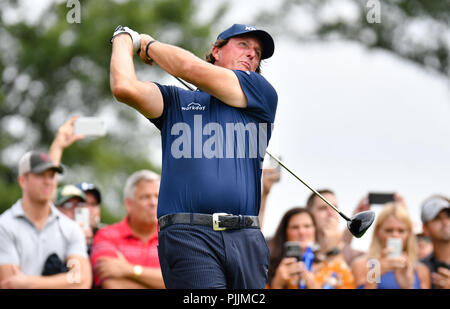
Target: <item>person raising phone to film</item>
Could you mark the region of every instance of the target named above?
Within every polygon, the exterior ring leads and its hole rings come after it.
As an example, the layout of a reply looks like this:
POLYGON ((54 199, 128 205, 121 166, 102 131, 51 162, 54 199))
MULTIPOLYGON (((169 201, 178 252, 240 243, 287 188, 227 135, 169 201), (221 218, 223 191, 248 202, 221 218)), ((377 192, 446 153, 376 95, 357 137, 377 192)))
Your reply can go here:
POLYGON ((371 243, 367 255, 357 258, 352 265, 352 271, 358 288, 373 289, 425 289, 430 288, 430 274, 426 266, 418 261, 416 241, 413 229, 413 225, 405 205, 399 202, 392 202, 386 204, 379 213, 374 229, 371 243))
POLYGON ((316 250, 317 229, 313 215, 305 208, 296 207, 289 210, 285 213, 280 222, 274 236, 269 243, 271 253, 268 274, 268 283, 266 288, 273 289, 297 289, 301 288, 310 289, 350 289, 355 287, 354 280, 350 269, 344 261, 341 254, 330 255, 326 259, 322 259, 316 250))

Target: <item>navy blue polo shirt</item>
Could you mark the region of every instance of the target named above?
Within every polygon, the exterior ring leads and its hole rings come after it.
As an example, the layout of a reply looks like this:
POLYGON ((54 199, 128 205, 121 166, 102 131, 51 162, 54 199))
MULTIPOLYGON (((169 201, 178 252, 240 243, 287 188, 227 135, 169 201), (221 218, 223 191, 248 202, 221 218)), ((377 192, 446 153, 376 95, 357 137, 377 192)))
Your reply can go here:
POLYGON ((158 205, 158 217, 168 214, 181 213, 201 213, 208 214, 223 212, 238 215, 258 215, 260 204, 262 163, 271 134, 277 106, 277 93, 267 80, 258 73, 237 70, 235 71, 248 102, 247 108, 235 108, 200 90, 192 91, 173 86, 158 85, 163 97, 164 107, 162 115, 158 118, 149 120, 161 131, 162 145, 162 171, 158 205))

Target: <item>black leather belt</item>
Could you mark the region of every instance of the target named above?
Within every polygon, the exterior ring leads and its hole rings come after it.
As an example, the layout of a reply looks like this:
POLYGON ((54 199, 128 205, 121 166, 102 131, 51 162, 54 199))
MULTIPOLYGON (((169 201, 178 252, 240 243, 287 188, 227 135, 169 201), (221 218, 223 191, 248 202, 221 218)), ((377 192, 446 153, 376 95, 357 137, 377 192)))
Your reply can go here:
POLYGON ((234 215, 223 213, 206 214, 182 213, 178 213, 176 214, 171 214, 163 216, 158 219, 160 228, 161 230, 168 226, 175 224, 185 224, 207 226, 211 227, 217 231, 221 231, 229 229, 256 228, 260 228, 259 220, 257 216, 250 216, 234 215))

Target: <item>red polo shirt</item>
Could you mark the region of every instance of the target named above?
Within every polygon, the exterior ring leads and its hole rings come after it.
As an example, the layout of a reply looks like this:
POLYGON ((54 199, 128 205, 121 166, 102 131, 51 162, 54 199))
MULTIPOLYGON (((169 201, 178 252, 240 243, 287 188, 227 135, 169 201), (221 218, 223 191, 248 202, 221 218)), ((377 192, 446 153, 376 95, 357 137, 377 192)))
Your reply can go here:
MULTIPOLYGON (((160 268, 157 246, 158 244, 158 233, 155 233, 155 235, 145 243, 135 236, 133 234, 128 222, 128 217, 126 217, 120 222, 100 229, 96 234, 93 241, 91 253, 91 262, 94 268, 97 260, 101 257, 117 257, 117 251, 121 252, 128 262, 145 267, 156 268, 160 268)), ((95 284, 99 286, 100 282, 99 279, 94 275, 95 284)))

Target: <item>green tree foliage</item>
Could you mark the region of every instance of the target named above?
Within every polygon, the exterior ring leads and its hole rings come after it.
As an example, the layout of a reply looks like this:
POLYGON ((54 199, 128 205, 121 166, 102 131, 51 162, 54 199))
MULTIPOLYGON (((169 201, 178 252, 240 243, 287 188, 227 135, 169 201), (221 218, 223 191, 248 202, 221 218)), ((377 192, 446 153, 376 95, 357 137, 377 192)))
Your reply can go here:
MULTIPOLYGON (((225 12, 226 6, 222 6, 206 20, 199 22, 196 13, 201 2, 192 0, 113 1, 96 0, 91 1, 59 1, 44 8, 37 7, 20 7, 17 1, 3 1, 0 10, 0 68, 2 83, 0 94, 0 197, 0 213, 9 207, 21 194, 16 180, 17 174, 16 166, 21 155, 31 149, 47 151, 59 127, 72 115, 109 117, 113 124, 106 137, 76 142, 64 152, 63 161, 67 171, 59 183, 73 183, 83 181, 92 181, 101 187, 107 207, 103 210, 107 221, 117 220, 124 212, 122 204, 122 190, 126 177, 136 170, 146 168, 157 171, 158 167, 153 163, 155 155, 151 146, 159 141, 159 134, 146 119, 130 108, 113 99, 109 85, 109 67, 111 48, 109 41, 115 27, 120 24, 128 26, 139 32, 151 34, 157 39, 186 48, 200 56, 205 54, 213 40, 210 30, 225 12), (40 17, 35 20, 27 20, 25 13, 31 10, 42 10, 40 17), (74 16, 74 2, 79 2, 80 23, 70 23, 74 16)), ((136 73, 145 79, 157 79, 163 76, 162 71, 155 66, 147 67, 135 57, 136 73)))
POLYGON ((281 0, 277 10, 266 11, 261 13, 256 19, 255 24, 270 24, 274 33, 295 38, 300 42, 331 40, 345 40, 356 41, 371 49, 378 48, 395 54, 403 58, 411 61, 428 70, 450 77, 450 0, 301 0, 281 0))

